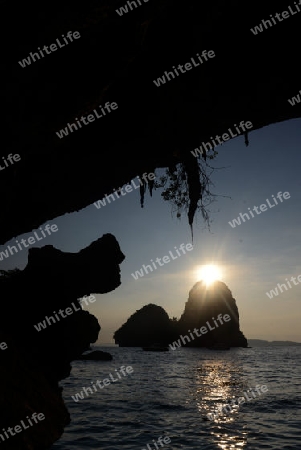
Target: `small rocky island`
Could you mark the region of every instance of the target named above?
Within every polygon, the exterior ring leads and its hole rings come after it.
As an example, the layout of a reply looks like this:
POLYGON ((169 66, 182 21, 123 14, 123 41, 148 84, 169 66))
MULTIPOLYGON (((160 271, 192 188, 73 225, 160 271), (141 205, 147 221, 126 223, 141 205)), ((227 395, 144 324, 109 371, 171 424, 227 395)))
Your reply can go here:
POLYGON ((179 320, 171 319, 162 307, 152 304, 146 305, 131 316, 114 334, 115 343, 121 346, 137 346, 141 347, 158 343, 166 345, 178 340, 179 345, 198 347, 214 347, 222 344, 229 347, 248 347, 248 341, 240 330, 239 319, 239 314, 236 302, 226 284, 220 281, 216 281, 209 286, 202 282, 197 282, 190 291, 188 299, 185 305, 184 311, 179 320))
POLYGON ((152 304, 148 304, 132 315, 130 317, 114 334, 115 343, 122 347, 134 347, 138 346, 145 347, 153 344, 154 343, 168 343, 172 335, 174 335, 176 339, 177 334, 174 329, 173 324, 165 310, 160 306, 152 304))

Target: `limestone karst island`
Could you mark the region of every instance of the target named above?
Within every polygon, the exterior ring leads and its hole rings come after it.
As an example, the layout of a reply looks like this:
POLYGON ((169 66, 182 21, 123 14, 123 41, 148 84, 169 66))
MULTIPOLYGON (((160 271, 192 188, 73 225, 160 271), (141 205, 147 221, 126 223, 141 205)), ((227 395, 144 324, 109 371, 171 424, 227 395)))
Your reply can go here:
POLYGON ((209 286, 205 282, 201 281, 195 284, 190 291, 188 299, 185 305, 184 311, 179 320, 170 318, 164 309, 160 306, 149 304, 134 313, 114 334, 115 343, 122 347, 147 346, 157 343, 164 345, 169 345, 172 350, 182 346, 218 348, 219 344, 225 348, 234 347, 248 347, 248 342, 240 329, 238 308, 230 290, 224 282, 216 281, 209 286))

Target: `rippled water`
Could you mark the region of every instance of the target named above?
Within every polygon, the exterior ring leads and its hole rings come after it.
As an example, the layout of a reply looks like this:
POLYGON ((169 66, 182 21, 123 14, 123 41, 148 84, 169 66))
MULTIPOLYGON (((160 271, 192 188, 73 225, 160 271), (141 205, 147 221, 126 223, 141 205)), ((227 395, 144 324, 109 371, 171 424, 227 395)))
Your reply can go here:
POLYGON ((145 352, 138 348, 101 348, 112 353, 114 360, 106 362, 82 361, 74 362, 71 376, 61 384, 64 388, 64 397, 72 419, 61 440, 53 446, 53 450, 98 450, 141 449, 156 450, 154 443, 160 437, 168 436, 172 441, 163 447, 157 443, 158 449, 301 449, 301 387, 301 347, 255 347, 251 349, 232 349, 228 351, 212 351, 204 349, 181 348, 167 352, 145 352), (95 382, 114 374, 122 366, 133 366, 134 372, 75 403, 71 396, 95 382), (212 422, 205 415, 234 399, 242 397, 248 388, 255 388, 256 385, 267 385, 268 391, 232 409, 231 413, 223 413, 212 422))

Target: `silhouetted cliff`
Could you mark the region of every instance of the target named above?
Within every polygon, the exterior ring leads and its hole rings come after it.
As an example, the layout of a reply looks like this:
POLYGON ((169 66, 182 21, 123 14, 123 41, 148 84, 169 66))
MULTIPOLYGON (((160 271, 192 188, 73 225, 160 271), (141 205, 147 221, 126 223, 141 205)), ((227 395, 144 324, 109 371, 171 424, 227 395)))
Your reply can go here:
POLYGON ((197 347, 202 346, 210 346, 220 342, 224 343, 231 347, 247 347, 247 341, 240 330, 239 321, 239 314, 235 299, 232 296, 231 292, 224 282, 217 281, 208 286, 202 282, 197 282, 190 291, 188 300, 185 305, 185 309, 178 323, 179 330, 180 334, 187 334, 188 330, 199 329, 204 326, 209 330, 205 333, 198 337, 197 336, 185 345, 197 347), (224 319, 224 315, 230 316, 227 322, 224 319))

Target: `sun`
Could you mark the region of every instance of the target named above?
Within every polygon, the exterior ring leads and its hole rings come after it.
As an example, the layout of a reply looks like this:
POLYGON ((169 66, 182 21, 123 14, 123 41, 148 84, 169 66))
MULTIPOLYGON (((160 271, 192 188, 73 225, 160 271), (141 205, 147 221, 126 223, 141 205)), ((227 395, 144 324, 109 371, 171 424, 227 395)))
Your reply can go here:
POLYGON ((200 268, 199 268, 197 272, 198 278, 205 282, 207 286, 211 285, 214 281, 218 280, 221 276, 221 272, 219 268, 215 265, 205 265, 200 268))

